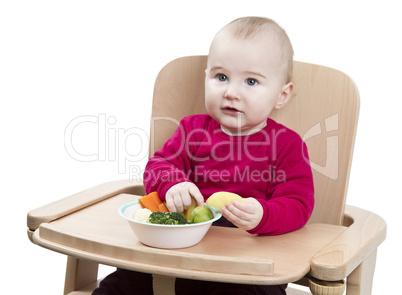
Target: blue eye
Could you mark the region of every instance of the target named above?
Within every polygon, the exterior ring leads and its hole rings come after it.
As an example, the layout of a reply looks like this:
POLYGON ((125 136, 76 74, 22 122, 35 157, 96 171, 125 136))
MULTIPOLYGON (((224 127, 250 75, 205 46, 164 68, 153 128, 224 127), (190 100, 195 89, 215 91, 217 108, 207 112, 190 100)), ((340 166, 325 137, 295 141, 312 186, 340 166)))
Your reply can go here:
POLYGON ((246 80, 247 85, 252 86, 254 86, 258 84, 257 80, 253 79, 254 78, 250 78, 246 80))
POLYGON ((224 82, 228 80, 227 76, 223 74, 219 74, 218 73, 217 78, 220 82, 224 82))

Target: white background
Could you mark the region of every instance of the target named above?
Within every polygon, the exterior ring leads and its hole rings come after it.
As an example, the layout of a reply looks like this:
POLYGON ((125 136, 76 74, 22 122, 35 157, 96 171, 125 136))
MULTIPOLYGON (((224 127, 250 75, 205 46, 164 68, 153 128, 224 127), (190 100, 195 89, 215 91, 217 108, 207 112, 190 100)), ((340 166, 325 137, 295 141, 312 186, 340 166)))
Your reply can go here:
POLYGON ((30 210, 103 182, 130 177, 130 171, 143 170, 147 149, 147 138, 154 79, 162 66, 174 58, 187 55, 207 54, 209 43, 218 29, 233 19, 241 16, 254 15, 271 17, 286 29, 293 43, 296 60, 326 65, 344 71, 355 80, 361 94, 361 109, 349 190, 348 203, 370 210, 384 217, 388 224, 388 237, 379 249, 373 290, 373 294, 393 294, 394 282, 399 282, 398 266, 402 263, 397 239, 400 232, 401 166, 401 91, 401 26, 400 7, 396 1, 188 1, 2 1, 0 5, 0 60, 1 134, 0 155, 2 203, 0 214, 2 229, 2 286, 13 285, 15 294, 62 294, 66 257, 31 244, 26 235, 26 214, 30 210), (93 155, 98 159, 89 163, 75 159, 65 148, 65 130, 76 120, 108 120, 100 129, 106 140, 98 143, 98 128, 96 123, 81 124, 73 133, 72 142, 74 149, 84 155, 93 155), (127 157, 130 161, 119 164, 118 157, 127 157), (120 131, 121 138, 114 137, 120 131))

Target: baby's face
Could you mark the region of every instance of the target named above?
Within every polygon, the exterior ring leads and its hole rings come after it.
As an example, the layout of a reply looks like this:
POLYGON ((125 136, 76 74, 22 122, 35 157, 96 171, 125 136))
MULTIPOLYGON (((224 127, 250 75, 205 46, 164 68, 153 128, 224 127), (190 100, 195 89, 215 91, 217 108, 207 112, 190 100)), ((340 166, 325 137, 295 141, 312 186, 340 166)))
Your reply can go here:
POLYGON ((271 46, 268 40, 239 40, 224 35, 217 37, 211 47, 206 71, 205 88, 205 102, 208 113, 221 124, 224 130, 234 135, 256 133, 266 125, 266 120, 271 112, 277 105, 277 101, 281 96, 282 90, 285 85, 283 72, 281 68, 281 60, 278 46, 271 46))

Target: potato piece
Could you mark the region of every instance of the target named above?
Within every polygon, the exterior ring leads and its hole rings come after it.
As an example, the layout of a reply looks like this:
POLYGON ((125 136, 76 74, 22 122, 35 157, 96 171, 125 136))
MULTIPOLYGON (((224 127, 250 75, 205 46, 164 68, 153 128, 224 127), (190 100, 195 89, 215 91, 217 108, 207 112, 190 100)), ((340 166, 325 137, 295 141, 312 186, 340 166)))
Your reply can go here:
POLYGON ((192 212, 197 206, 196 200, 193 198, 192 198, 190 207, 188 209, 184 210, 183 214, 188 221, 190 222, 192 218, 191 219, 191 214, 192 212))
POLYGON ((234 193, 228 192, 216 192, 209 197, 206 202, 206 205, 212 207, 216 208, 217 210, 221 211, 224 206, 228 203, 232 203, 235 200, 239 201, 244 203, 244 199, 239 195, 234 193))

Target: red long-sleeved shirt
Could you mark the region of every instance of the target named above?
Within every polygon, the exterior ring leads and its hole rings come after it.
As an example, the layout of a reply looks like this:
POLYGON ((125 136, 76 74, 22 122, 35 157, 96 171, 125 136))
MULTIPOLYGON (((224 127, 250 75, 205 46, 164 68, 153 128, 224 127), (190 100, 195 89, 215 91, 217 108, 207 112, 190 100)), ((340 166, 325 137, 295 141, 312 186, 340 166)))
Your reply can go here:
POLYGON ((218 122, 208 115, 194 115, 182 119, 177 130, 161 149, 157 151, 147 164, 144 175, 144 182, 147 193, 156 191, 163 200, 168 189, 179 182, 188 181, 195 183, 203 195, 205 200, 212 194, 219 191, 227 191, 236 193, 243 197, 255 197, 261 204, 264 211, 263 218, 257 227, 247 232, 254 234, 271 235, 280 234, 295 230, 305 225, 311 215, 314 204, 314 191, 312 174, 306 146, 298 134, 271 119, 267 119, 267 126, 259 132, 245 136, 229 136, 222 131, 218 122))

